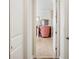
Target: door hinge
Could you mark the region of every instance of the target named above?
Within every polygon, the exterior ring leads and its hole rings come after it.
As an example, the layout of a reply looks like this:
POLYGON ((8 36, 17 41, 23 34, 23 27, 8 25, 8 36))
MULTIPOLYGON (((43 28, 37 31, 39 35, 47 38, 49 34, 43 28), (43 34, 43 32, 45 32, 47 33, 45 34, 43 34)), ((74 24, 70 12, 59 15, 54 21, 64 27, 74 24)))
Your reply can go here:
POLYGON ((55 32, 56 34, 58 33, 56 32, 55 32))

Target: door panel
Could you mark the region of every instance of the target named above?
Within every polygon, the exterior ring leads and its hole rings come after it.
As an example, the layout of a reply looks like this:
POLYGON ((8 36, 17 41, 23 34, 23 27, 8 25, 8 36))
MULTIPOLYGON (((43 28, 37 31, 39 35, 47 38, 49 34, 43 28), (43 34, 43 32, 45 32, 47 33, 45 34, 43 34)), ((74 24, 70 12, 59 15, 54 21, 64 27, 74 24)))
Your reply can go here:
POLYGON ((18 46, 12 53, 11 52, 10 59, 23 59, 23 46, 22 45, 18 46))
POLYGON ((10 0, 10 29, 11 37, 12 37, 16 35, 21 34, 23 30, 23 0, 10 0))
POLYGON ((13 52, 19 45, 23 45, 23 36, 21 34, 13 38, 11 38, 10 43, 10 52, 13 52))

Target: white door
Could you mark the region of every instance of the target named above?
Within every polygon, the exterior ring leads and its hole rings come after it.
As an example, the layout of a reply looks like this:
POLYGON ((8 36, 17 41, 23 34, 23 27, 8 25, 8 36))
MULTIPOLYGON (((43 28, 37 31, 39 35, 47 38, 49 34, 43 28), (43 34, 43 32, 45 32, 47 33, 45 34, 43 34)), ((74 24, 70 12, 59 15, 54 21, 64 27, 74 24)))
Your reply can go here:
POLYGON ((10 0, 10 59, 23 59, 23 0, 10 0))

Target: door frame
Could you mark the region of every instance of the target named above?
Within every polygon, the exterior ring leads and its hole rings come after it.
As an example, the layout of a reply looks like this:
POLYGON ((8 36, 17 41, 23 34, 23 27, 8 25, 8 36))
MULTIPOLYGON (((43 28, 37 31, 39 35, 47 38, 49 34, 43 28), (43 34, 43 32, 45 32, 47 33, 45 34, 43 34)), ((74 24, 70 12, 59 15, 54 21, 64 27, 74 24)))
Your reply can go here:
MULTIPOLYGON (((60 52, 60 20, 59 22, 60 18, 60 0, 54 0, 52 1, 53 3, 53 7, 54 7, 53 12, 53 16, 52 16, 54 20, 55 18, 55 24, 56 24, 55 26, 54 24, 53 22, 52 26, 54 25, 54 27, 55 27, 54 31, 54 35, 53 36, 55 35, 54 39, 52 36, 53 42, 53 49, 55 53, 54 57, 52 58, 59 58, 60 52), (56 49, 57 47, 57 51, 56 49), (57 19, 57 20, 56 21, 56 19, 57 19), (57 43, 57 44, 56 45, 56 43, 57 43), (56 56, 56 54, 57 54, 57 55, 56 56)), ((32 17, 33 19, 31 20, 35 21, 33 20, 34 19, 37 19, 35 18, 36 16, 36 2, 38 1, 34 0, 32 2, 32 14, 33 16, 32 17)), ((31 46, 35 47, 35 42, 34 37, 31 38, 33 38, 32 42, 34 39, 34 44, 33 42, 34 46, 33 45, 31 46)), ((36 27, 31 27, 34 29, 33 32, 35 29, 36 27)), ((33 54, 35 53, 35 49, 33 49, 34 53, 33 54)), ((33 34, 33 35, 37 35, 35 34, 37 33, 33 34)), ((34 25, 33 21, 32 24, 34 25)))
MULTIPOLYGON (((32 8, 33 0, 24 0, 24 59, 32 59, 33 58, 32 55, 32 19, 33 17, 32 15, 33 11, 32 13, 33 8, 32 10, 33 6, 32 8), (28 19, 29 19, 29 20, 28 21, 28 19)), ((65 39, 64 41, 65 37, 65 31, 64 33, 65 29, 64 31, 65 27, 65 23, 64 19, 66 19, 66 17, 65 12, 66 12, 65 8, 67 4, 65 0, 59 0, 60 10, 59 9, 60 15, 60 19, 59 17, 60 21, 60 24, 59 22, 60 26, 60 30, 58 31, 60 31, 60 35, 59 40, 60 38, 60 44, 59 42, 60 46, 60 51, 59 49, 60 53, 60 57, 58 58, 62 59, 66 59, 64 58, 65 52, 64 54, 65 50, 64 46, 65 44, 65 39)))
POLYGON ((69 59, 69 56, 67 54, 69 54, 68 51, 66 52, 66 48, 65 47, 67 47, 69 49, 67 42, 68 43, 67 39, 66 38, 68 34, 66 33, 66 30, 69 27, 67 26, 67 22, 69 22, 68 15, 70 15, 68 14, 69 13, 69 7, 68 6, 69 6, 69 0, 60 0, 60 59, 69 59), (67 20, 68 20, 68 21, 67 20), (66 26, 67 26, 67 27, 66 26))

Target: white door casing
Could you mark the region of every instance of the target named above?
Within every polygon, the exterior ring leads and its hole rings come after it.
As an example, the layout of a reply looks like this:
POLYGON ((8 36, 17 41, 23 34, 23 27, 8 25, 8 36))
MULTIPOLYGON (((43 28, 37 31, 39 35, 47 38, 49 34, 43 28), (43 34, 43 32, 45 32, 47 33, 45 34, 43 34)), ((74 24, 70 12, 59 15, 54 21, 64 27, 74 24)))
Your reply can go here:
POLYGON ((69 59, 69 13, 68 15, 69 11, 69 0, 66 0, 65 3, 65 40, 64 51, 65 51, 64 55, 65 59, 69 59))
POLYGON ((32 2, 34 1, 30 0, 24 0, 24 59, 32 59, 32 2))
POLYGON ((69 59, 68 55, 69 57, 68 49, 69 49, 68 45, 69 47, 69 40, 65 39, 70 36, 67 35, 69 35, 68 31, 69 32, 68 30, 70 29, 68 28, 69 24, 68 21, 69 23, 68 19, 69 21, 68 16, 68 9, 69 3, 68 5, 69 1, 67 0, 60 0, 60 59, 69 59))

